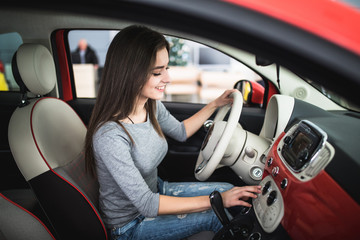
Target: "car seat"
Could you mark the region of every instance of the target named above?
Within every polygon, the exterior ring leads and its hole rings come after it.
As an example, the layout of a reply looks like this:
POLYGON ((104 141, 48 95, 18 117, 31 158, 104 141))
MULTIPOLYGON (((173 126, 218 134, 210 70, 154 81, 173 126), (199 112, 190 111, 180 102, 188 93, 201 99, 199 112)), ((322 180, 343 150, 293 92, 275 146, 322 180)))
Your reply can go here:
MULTIPOLYGON (((14 55, 12 64, 14 77, 23 94, 22 102, 14 112, 10 120, 8 133, 10 148, 18 167, 33 190, 55 230, 57 239, 95 239, 99 240, 108 238, 105 226, 98 211, 98 184, 97 179, 93 178, 85 171, 84 156, 84 147, 86 131, 86 127, 74 110, 65 102, 60 99, 51 97, 43 97, 55 87, 56 75, 54 61, 47 48, 38 44, 22 44, 14 55), (30 99, 29 95, 34 95, 30 99)), ((214 234, 210 232, 202 232, 187 238, 190 240, 211 239, 214 234)))
POLYGON ((60 99, 51 97, 42 97, 55 88, 56 78, 55 66, 52 56, 46 47, 38 44, 25 43, 21 45, 14 55, 12 63, 14 77, 20 87, 23 94, 22 102, 14 112, 9 122, 8 135, 10 148, 18 167, 26 180, 30 185, 54 229, 57 239, 107 239, 107 232, 97 209, 98 199, 98 181, 86 173, 84 163, 84 154, 83 150, 86 132, 86 127, 73 109, 65 102, 60 99))
POLYGON ((41 220, 29 211, 22 207, 5 196, 4 194, 0 193, 0 239, 9 240, 24 240, 28 239, 47 240, 54 240, 54 237, 50 231, 41 220))

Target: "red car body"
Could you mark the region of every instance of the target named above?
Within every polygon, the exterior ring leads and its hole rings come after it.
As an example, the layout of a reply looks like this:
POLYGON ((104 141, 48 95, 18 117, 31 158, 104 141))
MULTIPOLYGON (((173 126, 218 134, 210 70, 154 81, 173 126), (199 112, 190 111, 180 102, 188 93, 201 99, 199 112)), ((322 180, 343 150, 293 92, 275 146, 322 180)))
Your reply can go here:
POLYGON ((337 44, 354 52, 360 55, 360 34, 353 29, 359 29, 360 11, 345 3, 340 1, 318 0, 291 1, 275 0, 260 0, 256 1, 246 0, 224 0, 233 4, 248 8, 267 15, 303 29, 337 44))

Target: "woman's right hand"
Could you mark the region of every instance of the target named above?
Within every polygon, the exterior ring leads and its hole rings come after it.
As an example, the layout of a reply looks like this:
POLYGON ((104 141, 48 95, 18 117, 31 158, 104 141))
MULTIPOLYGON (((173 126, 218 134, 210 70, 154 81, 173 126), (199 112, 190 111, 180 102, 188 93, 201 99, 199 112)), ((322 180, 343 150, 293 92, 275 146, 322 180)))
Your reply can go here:
POLYGON ((234 187, 231 189, 227 191, 221 193, 223 201, 224 207, 227 208, 237 206, 242 206, 251 207, 251 203, 245 202, 250 198, 257 198, 257 194, 261 193, 261 186, 246 186, 242 187, 234 187))

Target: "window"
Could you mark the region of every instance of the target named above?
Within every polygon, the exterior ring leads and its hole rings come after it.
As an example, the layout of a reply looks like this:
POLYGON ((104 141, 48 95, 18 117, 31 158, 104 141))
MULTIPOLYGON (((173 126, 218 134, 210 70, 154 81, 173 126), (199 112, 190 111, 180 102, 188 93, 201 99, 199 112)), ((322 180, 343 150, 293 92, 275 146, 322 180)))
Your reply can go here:
MULTIPOLYGON (((215 49, 210 48, 204 45, 191 41, 169 36, 165 36, 169 43, 171 48, 169 54, 169 73, 171 78, 171 82, 166 88, 163 100, 170 101, 200 103, 207 103, 219 96, 227 89, 232 89, 237 81, 244 79, 255 81, 262 80, 257 74, 247 67, 236 60, 215 49)), ((103 31, 75 30, 69 32, 69 44, 72 56, 74 74, 77 97, 82 98, 92 98, 96 97, 96 93, 101 80, 101 71, 104 65, 107 49, 113 37, 116 35, 117 31, 103 31), (81 63, 78 49, 81 39, 86 39, 88 46, 90 46, 97 58, 97 63, 93 62, 85 62, 81 63)))
POLYGON ((19 47, 23 42, 21 37, 17 32, 10 33, 0 34, 0 91, 19 91, 19 87, 16 82, 13 76, 11 66, 12 57, 19 47))
POLYGON ((117 31, 97 30, 75 30, 69 32, 68 39, 71 53, 75 82, 76 93, 78 98, 92 98, 96 97, 96 93, 98 88, 102 69, 104 65, 107 50, 110 43, 117 31), (81 48, 85 48, 86 45, 89 52, 86 56, 81 53, 81 48))

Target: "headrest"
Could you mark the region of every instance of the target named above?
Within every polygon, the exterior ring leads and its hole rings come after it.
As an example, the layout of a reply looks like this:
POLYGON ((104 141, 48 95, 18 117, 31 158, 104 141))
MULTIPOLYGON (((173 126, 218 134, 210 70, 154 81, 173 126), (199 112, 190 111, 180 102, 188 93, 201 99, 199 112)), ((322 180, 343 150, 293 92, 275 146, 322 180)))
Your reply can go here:
POLYGON ((42 45, 38 44, 28 43, 23 43, 18 49, 13 58, 13 62, 12 62, 14 78, 20 87, 22 91, 29 91, 37 95, 43 95, 47 94, 54 88, 56 81, 56 74, 54 61, 48 49, 42 45))

